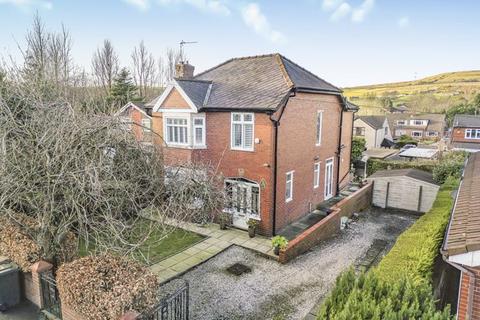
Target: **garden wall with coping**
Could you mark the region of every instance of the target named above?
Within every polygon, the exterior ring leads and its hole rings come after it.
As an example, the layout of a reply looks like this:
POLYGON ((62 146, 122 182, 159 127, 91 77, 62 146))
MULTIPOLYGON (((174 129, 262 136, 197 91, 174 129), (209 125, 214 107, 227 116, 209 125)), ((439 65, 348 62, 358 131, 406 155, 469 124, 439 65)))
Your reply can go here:
POLYGON ((370 207, 372 196, 373 184, 369 183, 357 191, 331 207, 332 211, 329 215, 312 226, 296 237, 295 239, 291 240, 286 248, 280 251, 279 260, 281 263, 285 263, 316 246, 326 239, 331 237, 339 232, 342 217, 350 217, 355 212, 361 211, 370 207))

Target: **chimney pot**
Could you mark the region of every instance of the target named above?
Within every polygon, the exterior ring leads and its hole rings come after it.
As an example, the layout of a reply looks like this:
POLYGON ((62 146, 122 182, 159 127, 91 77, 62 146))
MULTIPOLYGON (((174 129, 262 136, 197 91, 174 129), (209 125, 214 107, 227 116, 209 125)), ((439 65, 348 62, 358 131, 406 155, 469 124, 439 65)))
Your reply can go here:
POLYGON ((195 66, 189 64, 188 61, 184 62, 185 61, 182 61, 175 65, 175 74, 176 78, 183 79, 189 79, 193 78, 195 66))

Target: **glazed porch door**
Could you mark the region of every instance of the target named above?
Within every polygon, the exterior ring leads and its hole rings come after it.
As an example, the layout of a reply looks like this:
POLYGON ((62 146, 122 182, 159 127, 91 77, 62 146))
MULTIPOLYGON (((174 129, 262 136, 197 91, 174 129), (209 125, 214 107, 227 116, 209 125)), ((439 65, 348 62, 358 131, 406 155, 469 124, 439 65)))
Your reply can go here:
POLYGON ((227 210, 232 213, 232 221, 234 227, 246 230, 248 227, 247 222, 250 218, 259 219, 259 188, 257 184, 245 181, 231 180, 227 180, 226 183, 227 193, 229 194, 230 202, 230 208, 227 210))

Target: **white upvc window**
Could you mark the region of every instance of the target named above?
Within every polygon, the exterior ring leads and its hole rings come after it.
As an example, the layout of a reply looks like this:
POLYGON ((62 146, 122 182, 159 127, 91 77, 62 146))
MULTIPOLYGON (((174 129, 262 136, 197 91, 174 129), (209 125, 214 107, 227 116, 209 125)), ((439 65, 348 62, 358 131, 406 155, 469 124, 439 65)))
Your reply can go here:
POLYGON ((150 132, 151 130, 151 119, 147 118, 143 118, 142 121, 142 126, 143 132, 150 132))
POLYGON ((405 120, 396 120, 396 125, 406 125, 407 123, 407 121, 405 120))
POLYGON ((193 141, 195 146, 205 146, 205 119, 202 117, 194 117, 193 120, 193 141))
POLYGON ((480 139, 480 129, 466 129, 465 132, 465 138, 468 139, 480 139))
POLYGON ((168 144, 179 145, 188 145, 188 118, 165 118, 166 124, 166 141, 168 144))
POLYGON ((320 162, 318 162, 314 164, 314 181, 313 186, 314 188, 318 188, 320 184, 320 162))
POLYGON ((293 187, 294 171, 291 171, 286 173, 286 182, 285 197, 285 201, 288 202, 292 201, 293 199, 293 187))
POLYGON ((322 136, 323 118, 323 111, 319 111, 317 112, 316 121, 316 146, 320 146, 321 144, 322 136))
POLYGON ((416 126, 421 126, 426 125, 428 121, 426 120, 421 120, 415 119, 410 121, 411 125, 416 126))
POLYGON ((436 137, 438 136, 438 132, 436 131, 428 131, 427 134, 427 136, 432 137, 436 137))
POLYGON ((423 136, 423 132, 421 131, 412 131, 411 134, 412 137, 421 138, 423 136))
POLYGON ((254 150, 254 113, 231 113, 231 149, 235 150, 250 151, 254 150))

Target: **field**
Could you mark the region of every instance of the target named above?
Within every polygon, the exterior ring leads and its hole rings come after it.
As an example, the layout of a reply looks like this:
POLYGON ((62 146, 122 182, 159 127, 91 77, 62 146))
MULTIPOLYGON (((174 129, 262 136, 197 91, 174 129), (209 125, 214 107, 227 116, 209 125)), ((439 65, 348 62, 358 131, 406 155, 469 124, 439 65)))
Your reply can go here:
POLYGON ((389 100, 395 105, 401 104, 405 104, 412 110, 418 112, 429 112, 440 113, 449 108, 460 103, 469 101, 474 97, 476 93, 480 93, 480 70, 469 71, 445 73, 413 81, 344 88, 344 94, 350 100, 361 107, 359 113, 364 115, 379 114, 385 113, 385 106, 388 106, 389 100))

